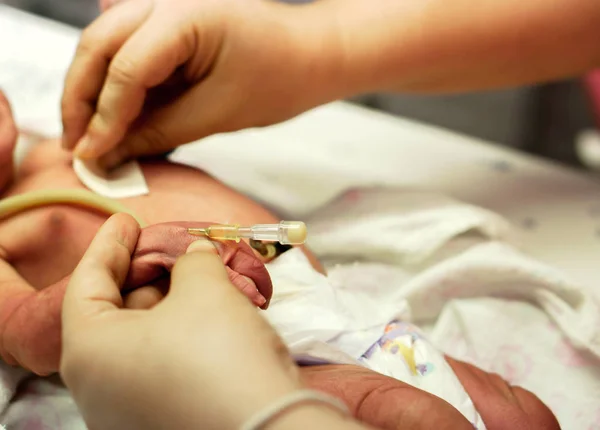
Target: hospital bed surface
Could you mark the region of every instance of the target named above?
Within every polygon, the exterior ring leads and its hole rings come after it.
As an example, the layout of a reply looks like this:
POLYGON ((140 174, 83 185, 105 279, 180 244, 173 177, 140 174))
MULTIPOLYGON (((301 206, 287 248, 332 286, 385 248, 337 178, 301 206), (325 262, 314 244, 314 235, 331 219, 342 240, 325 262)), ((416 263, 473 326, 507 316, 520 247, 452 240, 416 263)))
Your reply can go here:
MULTIPOLYGON (((261 201, 266 202, 283 215, 307 216, 349 188, 390 186, 408 190, 440 193, 499 214, 515 226, 521 250, 527 254, 561 271, 600 301, 600 291, 597 287, 600 256, 600 183, 592 176, 493 144, 415 122, 373 111, 344 102, 337 102, 316 109, 282 125, 209 138, 202 143, 203 158, 213 167, 212 174, 261 201), (234 154, 246 161, 236 164, 219 162, 234 154)), ((60 129, 59 101, 65 71, 76 46, 79 31, 69 27, 23 13, 0 5, 0 37, 3 47, 0 51, 0 86, 12 101, 19 126, 29 130, 48 135, 59 135, 60 129)), ((589 425, 600 425, 600 408, 597 423, 588 420, 589 425)))

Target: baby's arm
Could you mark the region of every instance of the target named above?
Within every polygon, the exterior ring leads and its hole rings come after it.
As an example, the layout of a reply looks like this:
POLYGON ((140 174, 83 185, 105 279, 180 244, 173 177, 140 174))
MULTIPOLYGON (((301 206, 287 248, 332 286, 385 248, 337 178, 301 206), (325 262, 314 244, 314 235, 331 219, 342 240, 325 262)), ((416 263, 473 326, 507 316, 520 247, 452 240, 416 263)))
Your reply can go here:
POLYGON ((54 372, 60 356, 60 313, 64 291, 66 287, 66 279, 42 291, 36 291, 6 260, 0 260, 0 357, 9 364, 14 365, 18 364, 42 375, 54 372))

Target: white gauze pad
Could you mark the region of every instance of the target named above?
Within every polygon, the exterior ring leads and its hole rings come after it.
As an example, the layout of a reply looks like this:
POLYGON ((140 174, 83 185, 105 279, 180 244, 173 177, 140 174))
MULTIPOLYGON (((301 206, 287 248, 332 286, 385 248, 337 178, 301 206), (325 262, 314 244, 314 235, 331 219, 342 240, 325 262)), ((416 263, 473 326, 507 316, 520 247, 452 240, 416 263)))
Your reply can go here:
POLYGON ((149 194, 149 189, 138 161, 131 161, 115 169, 109 173, 104 172, 96 168, 90 163, 85 163, 81 160, 76 158, 73 161, 73 168, 77 176, 82 183, 93 192, 106 197, 115 199, 139 196, 149 194))

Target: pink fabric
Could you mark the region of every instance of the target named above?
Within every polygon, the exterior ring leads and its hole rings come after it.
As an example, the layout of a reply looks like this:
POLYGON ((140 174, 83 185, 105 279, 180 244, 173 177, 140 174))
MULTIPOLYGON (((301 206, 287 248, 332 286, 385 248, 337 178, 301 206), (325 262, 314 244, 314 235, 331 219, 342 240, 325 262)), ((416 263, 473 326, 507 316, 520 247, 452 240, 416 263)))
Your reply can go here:
MULTIPOLYGON (((61 346, 61 315, 62 301, 70 276, 39 291, 34 291, 4 299, 0 305, 0 355, 8 364, 19 364, 40 375, 52 374, 58 370, 61 346)), ((184 254, 189 244, 198 238, 187 233, 187 227, 202 227, 206 225, 199 223, 178 222, 161 224, 148 227, 143 230, 133 255, 130 271, 124 287, 124 291, 131 291, 142 286, 156 284, 168 277, 178 256, 184 254)), ((232 283, 254 302, 260 294, 268 301, 262 306, 267 308, 272 292, 272 284, 265 266, 256 256, 246 243, 219 243, 217 249, 225 265, 232 283), (252 279, 256 287, 250 282, 246 278, 252 279)))
POLYGON ((597 127, 600 128, 600 69, 588 74, 584 79, 584 83, 589 94, 593 111, 596 119, 597 127))

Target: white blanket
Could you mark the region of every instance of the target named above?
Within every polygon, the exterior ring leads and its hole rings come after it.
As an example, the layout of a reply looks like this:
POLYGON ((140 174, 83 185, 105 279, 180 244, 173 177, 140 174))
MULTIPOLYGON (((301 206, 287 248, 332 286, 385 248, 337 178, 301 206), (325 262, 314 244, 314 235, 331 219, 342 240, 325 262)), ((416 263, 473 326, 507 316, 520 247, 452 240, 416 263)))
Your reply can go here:
MULTIPOLYGON (((597 291, 600 215, 597 184, 565 170, 493 148, 462 137, 409 122, 366 113, 348 105, 338 104, 320 109, 281 126, 210 138, 194 149, 206 171, 278 210, 283 217, 307 219, 310 230, 310 244, 329 266, 328 282, 334 287, 364 291, 393 290, 410 304, 402 314, 427 326, 430 336, 445 352, 496 372, 536 392, 557 414, 564 429, 600 429, 600 369, 591 352, 597 352, 600 295, 597 291), (517 252, 513 245, 520 243, 540 257, 568 270, 584 285, 517 252), (490 213, 423 190, 454 195, 507 215, 513 225, 490 213), (350 188, 400 184, 405 189, 348 192, 350 188), (359 203, 349 212, 346 206, 355 199, 359 203)), ((59 100, 64 73, 76 43, 77 31, 0 7, 0 85, 14 102, 19 126, 55 135, 60 131, 59 100)), ((28 383, 18 401, 5 408, 21 375, 2 367, 0 374, 0 422, 9 428, 82 429, 69 395, 53 380, 35 380, 28 383)), ((173 160, 185 158, 185 150, 174 153, 173 160)))
MULTIPOLYGON (((380 335, 385 324, 396 318, 421 324, 438 347, 448 354, 500 374, 512 383, 533 391, 554 410, 564 428, 587 429, 597 424, 600 386, 600 308, 597 301, 560 272, 529 258, 508 243, 515 231, 498 215, 435 194, 396 189, 351 189, 305 218, 310 228, 310 244, 328 267, 328 276, 324 277, 311 270, 300 259, 285 256, 268 267, 274 281, 275 296, 267 316, 296 356, 345 363, 354 363, 380 335)), ((27 383, 16 401, 8 403, 18 382, 26 375, 3 367, 3 383, 0 389, 5 408, 0 420, 10 428, 27 428, 37 422, 49 429, 85 429, 68 394, 56 381, 35 379, 27 383)))

